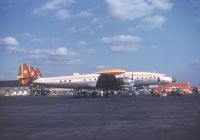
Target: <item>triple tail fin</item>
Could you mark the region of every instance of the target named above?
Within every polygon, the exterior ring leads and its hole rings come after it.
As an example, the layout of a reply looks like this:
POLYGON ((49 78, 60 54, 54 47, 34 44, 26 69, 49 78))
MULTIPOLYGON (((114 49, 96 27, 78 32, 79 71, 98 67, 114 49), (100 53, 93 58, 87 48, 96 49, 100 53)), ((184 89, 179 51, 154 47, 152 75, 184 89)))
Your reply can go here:
POLYGON ((29 71, 30 77, 30 81, 36 80, 38 77, 37 73, 35 72, 37 71, 35 71, 33 66, 29 65, 29 71))
POLYGON ((34 70, 36 73, 38 77, 42 77, 42 75, 39 69, 38 68, 34 68, 34 70))
POLYGON ((24 85, 26 85, 30 83, 30 75, 28 67, 26 64, 21 64, 19 68, 18 74, 17 78, 20 82, 21 83, 24 85))
POLYGON ((17 78, 20 82, 21 83, 24 85, 28 85, 29 84, 33 81, 39 78, 40 76, 41 78, 41 73, 39 69, 38 68, 34 68, 34 67, 30 65, 30 66, 25 65, 27 64, 21 64, 19 68, 18 74, 17 78))

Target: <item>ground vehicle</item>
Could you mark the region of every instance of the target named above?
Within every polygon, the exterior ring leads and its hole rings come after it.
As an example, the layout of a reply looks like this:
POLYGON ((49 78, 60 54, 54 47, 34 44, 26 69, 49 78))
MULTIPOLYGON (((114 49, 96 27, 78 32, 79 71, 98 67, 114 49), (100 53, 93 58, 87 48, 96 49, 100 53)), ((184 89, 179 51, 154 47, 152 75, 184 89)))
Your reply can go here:
POLYGON ((200 87, 192 87, 192 93, 195 94, 200 94, 200 87))
POLYGON ((172 88, 167 90, 163 89, 162 88, 159 93, 159 89, 157 88, 155 88, 152 92, 152 94, 156 96, 160 96, 160 93, 164 95, 161 96, 181 96, 185 94, 183 90, 180 88, 176 87, 172 87, 172 88))
POLYGON ((184 93, 182 89, 178 88, 172 88, 171 95, 174 96, 180 96, 184 95, 184 93))

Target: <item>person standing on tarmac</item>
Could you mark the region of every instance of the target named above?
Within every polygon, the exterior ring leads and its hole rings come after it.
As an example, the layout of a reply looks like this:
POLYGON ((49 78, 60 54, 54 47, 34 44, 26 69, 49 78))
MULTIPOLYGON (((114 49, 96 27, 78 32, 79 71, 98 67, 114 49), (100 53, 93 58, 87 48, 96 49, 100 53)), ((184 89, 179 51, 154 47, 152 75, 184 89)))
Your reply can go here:
POLYGON ((166 97, 167 95, 165 88, 163 91, 163 97, 166 97))
POLYGON ((132 96, 136 98, 137 96, 138 95, 139 95, 137 90, 134 88, 134 90, 132 92, 132 96))
POLYGON ((132 96, 136 98, 137 94, 136 96, 136 91, 132 91, 132 96))

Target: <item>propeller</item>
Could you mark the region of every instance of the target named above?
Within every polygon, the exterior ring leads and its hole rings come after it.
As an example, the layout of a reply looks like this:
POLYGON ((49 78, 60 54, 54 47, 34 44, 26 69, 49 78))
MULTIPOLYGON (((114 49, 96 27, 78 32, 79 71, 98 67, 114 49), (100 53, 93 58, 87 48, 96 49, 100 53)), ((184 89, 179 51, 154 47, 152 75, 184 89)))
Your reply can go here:
POLYGON ((132 73, 131 80, 130 87, 132 94, 132 96, 136 97, 136 94, 134 90, 135 81, 133 77, 133 71, 132 73))
POLYGON ((133 71, 132 74, 131 80, 133 80, 133 71))
POLYGON ((133 71, 132 73, 130 85, 131 92, 135 91, 134 90, 134 85, 135 85, 133 77, 133 71))
POLYGON ((130 84, 132 88, 135 84, 134 82, 135 82, 133 78, 133 71, 132 73, 131 80, 130 84))

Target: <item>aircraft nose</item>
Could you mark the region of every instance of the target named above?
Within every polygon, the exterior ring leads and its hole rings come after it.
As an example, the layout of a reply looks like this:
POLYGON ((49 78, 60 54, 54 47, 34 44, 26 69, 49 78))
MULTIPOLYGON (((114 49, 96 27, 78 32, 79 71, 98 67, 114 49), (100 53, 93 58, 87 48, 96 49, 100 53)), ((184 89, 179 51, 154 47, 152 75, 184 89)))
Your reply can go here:
POLYGON ((175 78, 172 78, 172 81, 173 83, 177 81, 176 80, 175 78))

